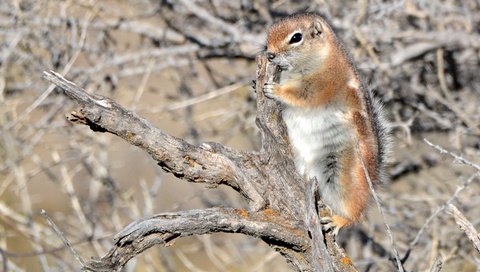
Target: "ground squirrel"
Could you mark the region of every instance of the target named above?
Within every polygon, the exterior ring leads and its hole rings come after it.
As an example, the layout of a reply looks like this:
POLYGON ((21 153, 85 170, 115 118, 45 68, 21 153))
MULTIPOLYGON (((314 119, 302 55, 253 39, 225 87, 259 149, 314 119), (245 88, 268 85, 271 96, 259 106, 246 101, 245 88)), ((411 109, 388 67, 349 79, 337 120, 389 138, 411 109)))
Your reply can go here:
POLYGON ((330 26, 321 16, 309 13, 293 15, 282 19, 270 27, 268 31, 266 55, 270 65, 277 65, 281 72, 279 83, 266 82, 263 88, 265 96, 281 101, 283 106, 282 115, 287 127, 289 138, 293 151, 297 170, 307 178, 316 177, 319 183, 319 191, 324 202, 333 213, 324 221, 326 228, 331 228, 337 233, 340 228, 358 221, 371 199, 371 193, 362 164, 364 164, 372 183, 378 182, 384 175, 385 159, 388 143, 388 135, 385 121, 382 116, 381 106, 373 97, 372 92, 364 86, 349 54, 330 26))

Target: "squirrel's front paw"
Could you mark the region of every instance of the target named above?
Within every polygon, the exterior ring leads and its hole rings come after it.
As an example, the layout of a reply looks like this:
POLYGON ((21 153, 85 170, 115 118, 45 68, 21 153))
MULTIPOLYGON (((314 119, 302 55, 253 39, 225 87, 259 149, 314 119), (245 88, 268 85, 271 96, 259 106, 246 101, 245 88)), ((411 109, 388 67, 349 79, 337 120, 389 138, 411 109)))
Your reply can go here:
POLYGON ((275 92, 279 87, 279 84, 274 82, 265 82, 264 86, 263 87, 263 92, 266 97, 271 99, 275 99, 278 100, 278 98, 275 92))

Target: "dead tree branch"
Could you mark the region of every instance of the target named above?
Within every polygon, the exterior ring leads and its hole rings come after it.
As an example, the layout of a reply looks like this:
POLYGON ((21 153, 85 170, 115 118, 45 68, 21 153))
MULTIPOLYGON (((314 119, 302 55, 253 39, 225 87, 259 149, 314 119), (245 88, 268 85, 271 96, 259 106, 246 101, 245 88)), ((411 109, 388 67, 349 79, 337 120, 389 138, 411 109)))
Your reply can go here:
POLYGON ((70 121, 87 125, 94 131, 107 132, 117 135, 131 144, 139 147, 152 156, 165 171, 169 172, 182 179, 192 182, 206 183, 214 187, 223 184, 227 185, 243 193, 249 199, 255 202, 252 206, 258 209, 262 207, 260 196, 251 185, 251 181, 245 176, 240 175, 239 167, 244 163, 238 154, 219 144, 206 144, 199 146, 192 145, 181 139, 165 134, 146 120, 127 110, 108 98, 96 95, 90 95, 73 83, 66 80, 55 72, 45 73, 45 78, 64 90, 66 95, 79 103, 82 107, 81 112, 73 112, 67 117, 70 121), (234 163, 239 158, 238 164, 234 163))
POLYGON ((278 251, 293 250, 298 256, 309 249, 309 238, 292 222, 282 220, 274 213, 267 210, 259 212, 249 212, 245 210, 216 208, 195 210, 172 213, 164 213, 135 221, 118 233, 114 239, 115 247, 101 260, 92 262, 85 268, 92 271, 110 271, 115 270, 124 265, 128 260, 154 245, 158 244, 171 245, 177 238, 189 236, 221 232, 230 233, 240 233, 260 238, 278 251))
POLYGON ((79 112, 72 112, 68 117, 71 122, 88 125, 94 131, 113 133, 147 152, 165 170, 186 181, 204 183, 214 187, 223 184, 231 187, 236 190, 249 201, 249 211, 217 208, 160 214, 133 222, 116 236, 114 246, 106 256, 99 260, 90 262, 83 268, 93 271, 105 271, 118 270, 132 258, 155 244, 167 245, 178 237, 219 232, 236 232, 260 238, 283 255, 297 271, 311 271, 321 267, 323 271, 356 271, 350 260, 336 244, 329 233, 324 238, 319 228, 312 227, 311 222, 319 222, 318 214, 312 213, 315 194, 307 193, 307 183, 296 172, 291 156, 286 129, 280 114, 281 109, 277 102, 267 99, 260 90, 266 80, 276 80, 278 76, 278 68, 267 64, 265 56, 257 57, 257 124, 260 128, 262 139, 262 149, 258 152, 240 152, 216 143, 204 143, 198 146, 190 144, 183 140, 164 133, 144 119, 122 107, 110 99, 105 97, 86 93, 86 91, 53 72, 43 74, 47 80, 64 90, 66 95, 80 104, 82 108, 79 112), (306 218, 307 206, 310 212, 306 218), (325 238, 326 246, 322 246, 325 238), (309 224, 304 222, 308 218, 309 224))

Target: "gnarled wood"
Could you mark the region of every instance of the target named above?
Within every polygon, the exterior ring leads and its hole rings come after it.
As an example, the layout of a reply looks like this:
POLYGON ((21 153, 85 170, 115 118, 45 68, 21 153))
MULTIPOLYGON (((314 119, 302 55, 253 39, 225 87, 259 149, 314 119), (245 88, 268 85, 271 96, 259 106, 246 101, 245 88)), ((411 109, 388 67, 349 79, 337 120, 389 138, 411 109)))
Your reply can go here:
POLYGON ((256 122, 260 129, 262 140, 262 147, 260 151, 248 152, 237 151, 217 143, 205 143, 197 146, 190 144, 183 140, 166 134, 136 114, 125 109, 110 99, 102 96, 91 95, 55 72, 45 73, 44 77, 65 91, 66 95, 81 105, 81 112, 72 112, 68 118, 71 122, 88 125, 94 131, 109 132, 146 151, 165 170, 184 180, 191 182, 206 183, 211 186, 224 185, 232 187, 249 201, 249 210, 226 209, 218 208, 159 214, 133 222, 116 235, 114 244, 108 254, 99 260, 92 261, 83 268, 92 271, 118 271, 132 258, 154 245, 159 244, 167 245, 179 237, 219 232, 237 232, 262 239, 285 257, 290 264, 298 271, 356 271, 350 261, 335 243, 332 236, 328 234, 324 237, 320 227, 313 184, 307 189, 307 182, 296 172, 289 144, 286 128, 281 117, 281 106, 263 95, 262 87, 266 80, 277 80, 278 72, 276 67, 268 65, 265 56, 258 56, 256 81, 257 97, 257 117, 256 122))

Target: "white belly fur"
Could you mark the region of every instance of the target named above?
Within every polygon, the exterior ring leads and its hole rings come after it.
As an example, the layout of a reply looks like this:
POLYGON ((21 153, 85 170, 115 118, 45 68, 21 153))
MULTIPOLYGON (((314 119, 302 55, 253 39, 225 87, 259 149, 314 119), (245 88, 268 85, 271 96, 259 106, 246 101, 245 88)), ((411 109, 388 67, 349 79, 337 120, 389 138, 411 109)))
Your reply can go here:
POLYGON ((343 214, 344 206, 341 188, 338 184, 338 179, 333 178, 333 182, 327 184, 328 174, 325 159, 329 154, 341 152, 346 146, 350 146, 353 140, 353 128, 348 124, 345 113, 339 105, 332 104, 324 106, 320 109, 304 109, 287 106, 283 111, 283 118, 287 126, 290 142, 293 148, 295 159, 295 165, 300 174, 309 178, 316 177, 319 183, 319 188, 324 202, 328 205, 338 214, 343 214))

